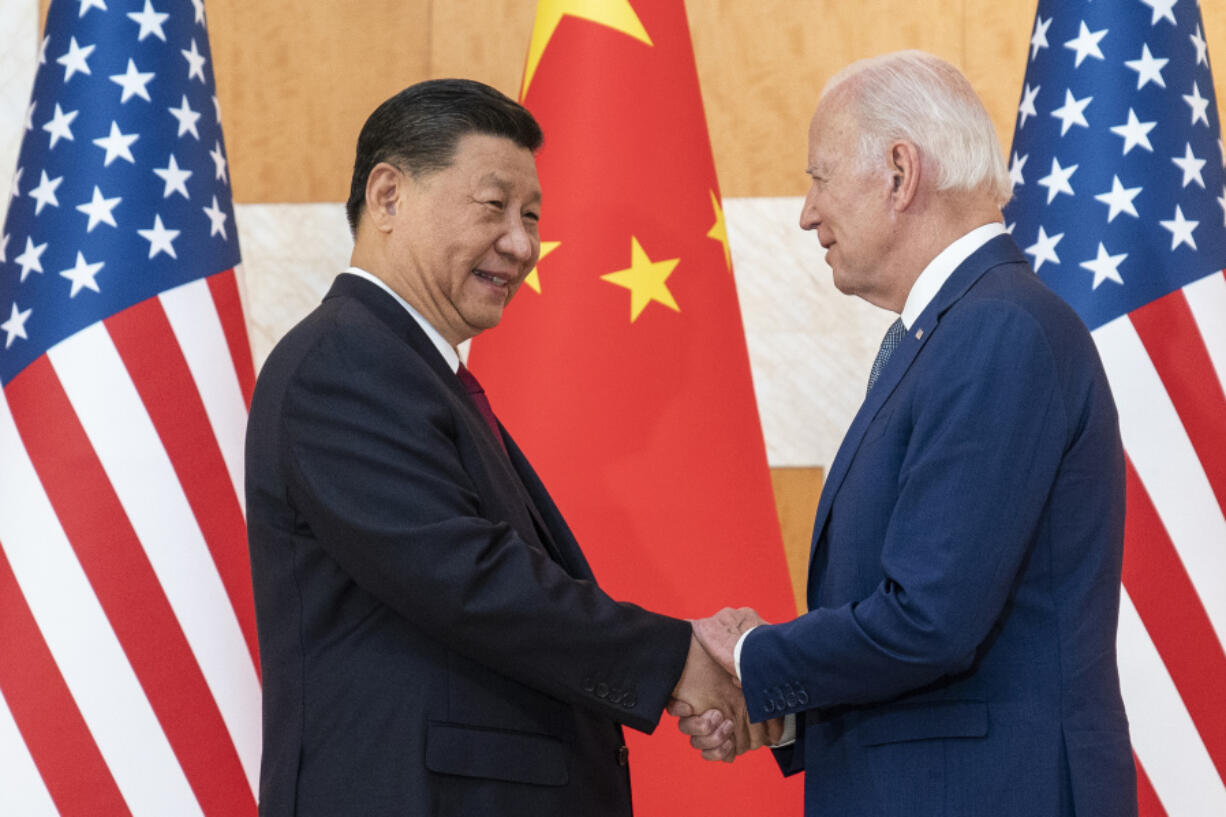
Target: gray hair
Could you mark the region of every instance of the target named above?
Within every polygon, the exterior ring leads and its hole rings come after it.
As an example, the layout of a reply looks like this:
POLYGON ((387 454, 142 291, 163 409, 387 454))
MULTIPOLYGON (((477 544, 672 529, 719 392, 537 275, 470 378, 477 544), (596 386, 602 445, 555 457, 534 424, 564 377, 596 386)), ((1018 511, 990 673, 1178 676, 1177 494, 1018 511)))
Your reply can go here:
POLYGON ((859 126, 858 163, 863 171, 872 171, 892 141, 901 139, 915 144, 925 161, 935 165, 938 190, 983 191, 992 195, 1000 207, 1012 197, 1012 185, 991 118, 967 79, 953 65, 925 52, 910 50, 860 60, 844 68, 830 79, 822 93, 823 100, 836 91, 849 102, 849 109, 859 126))

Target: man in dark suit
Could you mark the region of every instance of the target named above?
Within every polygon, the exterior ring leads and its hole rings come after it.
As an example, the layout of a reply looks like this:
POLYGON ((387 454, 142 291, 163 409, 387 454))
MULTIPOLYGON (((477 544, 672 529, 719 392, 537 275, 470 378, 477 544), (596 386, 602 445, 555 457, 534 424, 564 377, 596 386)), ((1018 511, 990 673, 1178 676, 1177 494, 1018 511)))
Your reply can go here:
MULTIPOLYGON (((811 123, 808 172, 812 178, 800 225, 817 233, 839 289, 899 314, 872 369, 867 395, 841 446, 822 491, 813 534, 806 614, 790 622, 767 626, 751 609, 727 610, 695 625, 701 641, 742 681, 751 719, 788 718, 795 741, 776 753, 785 773, 806 772, 806 815, 942 817, 1125 817, 1136 813, 1135 775, 1115 656, 1124 509, 1124 464, 1114 404, 1092 338, 1073 311, 1040 283, 1001 222, 1000 208, 1012 192, 991 121, 965 78, 952 66, 927 54, 905 52, 859 62, 831 79, 811 123)), ((701 749, 705 738, 701 717, 686 717, 681 724, 701 749)))
MULTIPOLYGON (((499 322, 503 309, 538 258, 541 196, 533 158, 542 136, 529 112, 493 89, 467 80, 439 80, 412 86, 378 107, 361 130, 347 212, 356 238, 351 268, 339 276, 321 305, 278 344, 262 370, 251 406, 247 443, 247 508, 264 692, 264 747, 260 787, 260 814, 378 817, 382 815, 628 815, 632 807, 621 724, 651 732, 672 695, 699 710, 719 707, 732 718, 744 704, 727 675, 698 646, 689 623, 614 601, 601 591, 557 507, 457 356, 457 345, 499 322)), ((751 745, 747 722, 721 727, 728 753, 751 745)))

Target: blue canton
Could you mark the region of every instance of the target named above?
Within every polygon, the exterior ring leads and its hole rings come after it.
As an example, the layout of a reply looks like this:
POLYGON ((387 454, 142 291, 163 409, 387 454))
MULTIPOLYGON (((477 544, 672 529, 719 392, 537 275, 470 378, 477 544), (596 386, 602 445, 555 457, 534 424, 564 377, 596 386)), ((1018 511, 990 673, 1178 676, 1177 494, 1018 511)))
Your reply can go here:
POLYGON ((7 214, 0 240, 0 385, 6 384, 47 349, 85 327, 169 289, 237 266, 240 257, 202 0, 52 0, 7 214))
POLYGON ((1039 0, 1010 161, 1014 198, 1004 211, 1006 224, 1042 279, 1075 308, 1091 330, 1226 266, 1226 163, 1199 6, 1191 0, 1115 0, 1111 2, 1039 0))

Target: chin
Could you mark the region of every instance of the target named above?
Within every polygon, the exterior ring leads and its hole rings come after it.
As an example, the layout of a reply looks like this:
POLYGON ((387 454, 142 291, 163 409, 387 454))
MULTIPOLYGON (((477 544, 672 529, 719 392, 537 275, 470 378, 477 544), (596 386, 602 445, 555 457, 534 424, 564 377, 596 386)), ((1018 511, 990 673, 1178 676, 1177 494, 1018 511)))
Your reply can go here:
POLYGON ((486 331, 499 325, 503 316, 502 309, 485 313, 474 316, 470 323, 473 326, 480 332, 486 331))
POLYGON ((838 269, 832 269, 832 282, 837 290, 844 295, 856 295, 856 290, 846 278, 838 269))

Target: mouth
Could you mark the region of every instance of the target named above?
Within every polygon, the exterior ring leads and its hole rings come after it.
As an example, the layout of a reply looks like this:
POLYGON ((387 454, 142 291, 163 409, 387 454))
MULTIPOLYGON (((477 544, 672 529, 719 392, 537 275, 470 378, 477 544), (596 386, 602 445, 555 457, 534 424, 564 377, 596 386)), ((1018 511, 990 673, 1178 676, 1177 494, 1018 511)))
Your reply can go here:
POLYGON ((514 280, 513 276, 489 272, 479 269, 473 269, 473 275, 493 286, 503 289, 509 288, 510 283, 514 280))

